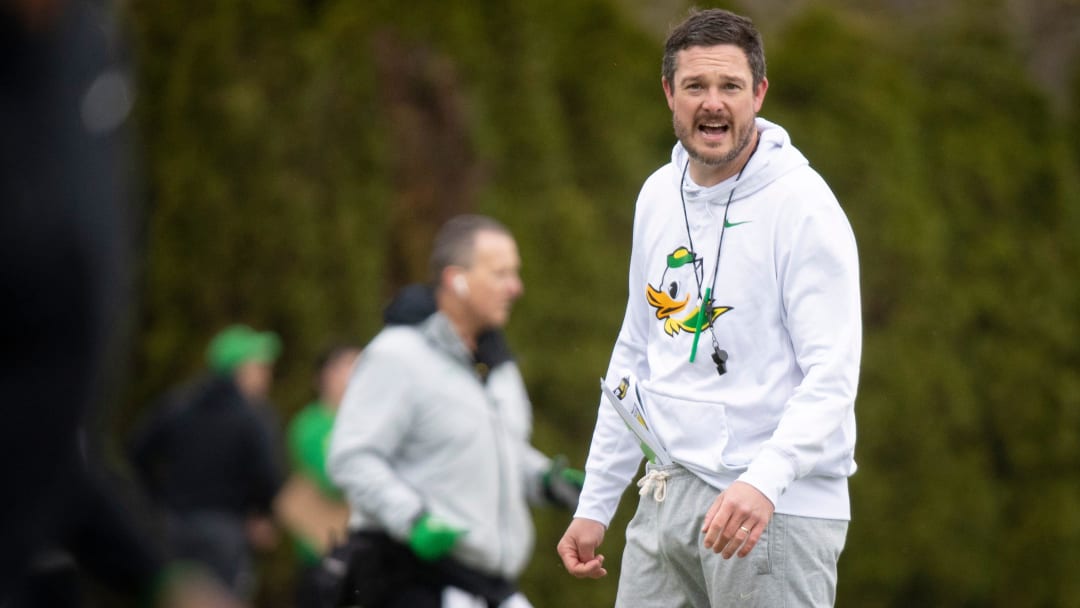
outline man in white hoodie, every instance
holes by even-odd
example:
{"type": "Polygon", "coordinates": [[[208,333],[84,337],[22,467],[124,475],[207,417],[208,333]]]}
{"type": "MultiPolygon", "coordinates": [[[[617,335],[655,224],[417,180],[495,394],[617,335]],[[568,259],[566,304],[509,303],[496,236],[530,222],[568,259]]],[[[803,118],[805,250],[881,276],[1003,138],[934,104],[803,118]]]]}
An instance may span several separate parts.
{"type": "MultiPolygon", "coordinates": [[[[861,322],[857,252],[851,228],[834,195],[779,126],[757,117],[768,89],[761,37],[749,20],[722,10],[697,11],[670,33],[665,48],[662,83],[678,140],[670,161],[647,179],[637,200],[626,312],[605,380],[627,404],[636,405],[660,446],[650,452],[636,515],[628,526],[616,606],[828,606],[834,604],[838,559],[845,540],[850,513],[847,479],[856,470],[854,405],[861,349],[861,322]]],[[[557,548],[566,568],[575,576],[596,578],[606,574],[598,549],[623,491],[637,471],[643,456],[638,440],[611,405],[602,400],[587,462],[585,485],[575,517],[557,548]]]]}

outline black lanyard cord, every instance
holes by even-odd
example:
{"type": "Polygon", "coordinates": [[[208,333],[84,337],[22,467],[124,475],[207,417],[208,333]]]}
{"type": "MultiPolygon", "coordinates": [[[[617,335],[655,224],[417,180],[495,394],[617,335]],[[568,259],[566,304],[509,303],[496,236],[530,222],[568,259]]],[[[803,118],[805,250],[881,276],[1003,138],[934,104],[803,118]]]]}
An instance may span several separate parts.
{"type": "MultiPolygon", "coordinates": [[[[727,225],[728,213],[735,190],[734,184],[725,204],[713,275],[711,281],[711,290],[715,293],[716,282],[719,267],[723,241],[727,225]]],[[[688,158],[681,176],[679,189],[681,203],[690,250],[693,256],[698,255],[694,247],[690,225],[688,219],[688,214],[684,191],[685,180],[690,162],[688,158]]],[[[696,271],[694,275],[697,285],[697,295],[700,302],[702,298],[702,281],[704,277],[698,278],[696,271]]],[[[739,180],[749,162],[749,157],[735,178],[735,183],[739,180]]],[[[702,305],[708,304],[702,301],[702,305]]],[[[755,152],[757,147],[755,143],[755,152]]]]}
{"type": "MultiPolygon", "coordinates": [[[[710,286],[703,297],[702,288],[703,275],[699,278],[697,270],[693,272],[697,287],[697,298],[700,303],[698,313],[698,320],[689,362],[693,363],[702,326],[707,316],[709,325],[709,332],[714,351],[712,357],[719,375],[723,375],[727,372],[726,362],[728,358],[728,353],[720,348],[715,333],[715,327],[712,323],[712,308],[711,303],[714,299],[716,284],[721,258],[722,247],[728,221],[728,214],[733,198],[736,185],[757,149],[760,138],[760,134],[750,155],[736,176],[724,208],[713,274],[710,286]]],[[[685,197],[685,182],[690,162],[689,156],[680,179],[679,192],[691,256],[697,259],[698,255],[694,247],[685,197]]]]}

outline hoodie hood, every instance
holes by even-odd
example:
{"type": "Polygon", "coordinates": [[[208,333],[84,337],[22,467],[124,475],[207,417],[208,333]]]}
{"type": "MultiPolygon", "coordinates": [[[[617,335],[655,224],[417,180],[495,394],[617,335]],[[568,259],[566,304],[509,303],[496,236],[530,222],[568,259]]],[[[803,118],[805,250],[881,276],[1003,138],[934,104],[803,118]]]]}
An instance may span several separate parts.
{"type": "Polygon", "coordinates": [[[384,309],[383,316],[384,323],[388,325],[415,325],[425,320],[436,311],[436,305],[434,291],[428,284],[410,284],[400,290],[388,306],[384,309]]]}
{"type": "Polygon", "coordinates": [[[808,165],[807,159],[792,145],[788,133],[778,125],[757,116],[755,123],[760,135],[757,149],[750,158],[740,177],[728,179],[714,186],[704,188],[694,183],[688,173],[683,174],[689,159],[687,151],[680,142],[676,143],[672,151],[672,162],[675,184],[681,183],[687,201],[702,200],[709,202],[727,202],[729,195],[732,201],[737,201],[750,196],[782,176],[798,168],[808,165]]]}

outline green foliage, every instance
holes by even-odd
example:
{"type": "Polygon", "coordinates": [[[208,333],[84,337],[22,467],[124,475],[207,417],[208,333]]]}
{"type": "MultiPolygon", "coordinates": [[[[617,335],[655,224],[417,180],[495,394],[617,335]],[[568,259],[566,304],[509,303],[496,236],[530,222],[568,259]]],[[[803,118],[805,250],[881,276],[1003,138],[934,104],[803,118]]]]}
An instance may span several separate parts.
{"type": "MultiPolygon", "coordinates": [[[[147,194],[134,370],[115,428],[124,433],[155,394],[202,368],[205,344],[216,331],[234,321],[280,332],[285,348],[273,397],[285,419],[310,399],[313,357],[327,340],[366,340],[380,328],[382,306],[401,284],[424,279],[430,236],[445,217],[464,211],[486,212],[505,221],[519,238],[526,291],[508,329],[535,404],[535,441],[539,447],[583,465],[598,401],[596,387],[622,319],[634,197],[644,177],[667,160],[674,140],[658,80],[662,40],[639,29],[625,4],[606,0],[480,3],[465,9],[451,2],[159,2],[126,3],[140,75],[139,113],[147,194]]],[[[781,23],[764,22],[771,84],[762,115],[783,125],[837,193],[860,242],[865,332],[858,416],[860,470],[852,480],[853,521],[841,567],[840,606],[1052,606],[1080,596],[1080,582],[1068,568],[1080,560],[1080,376],[1080,210],[1080,113],[1057,117],[1046,94],[1031,83],[999,8],[959,3],[941,19],[898,24],[888,15],[817,5],[781,23]]],[[[611,575],[599,582],[568,578],[553,551],[569,515],[547,510],[537,512],[537,552],[521,584],[537,606],[611,605],[623,536],[636,497],[628,493],[603,548],[611,575]]],[[[271,574],[264,606],[286,605],[290,561],[285,553],[263,559],[271,574]]],[[[1080,100],[1080,67],[1072,97],[1080,100]]]]}

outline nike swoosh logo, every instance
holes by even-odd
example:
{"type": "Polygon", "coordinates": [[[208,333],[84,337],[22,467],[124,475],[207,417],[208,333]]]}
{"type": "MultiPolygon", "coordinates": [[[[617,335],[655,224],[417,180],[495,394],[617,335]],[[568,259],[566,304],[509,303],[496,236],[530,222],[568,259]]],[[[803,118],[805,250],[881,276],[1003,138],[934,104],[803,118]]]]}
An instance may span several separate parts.
{"type": "Polygon", "coordinates": [[[736,222],[731,222],[725,219],[724,222],[724,227],[729,228],[737,226],[743,224],[749,223],[753,220],[742,221],[736,222]]]}

